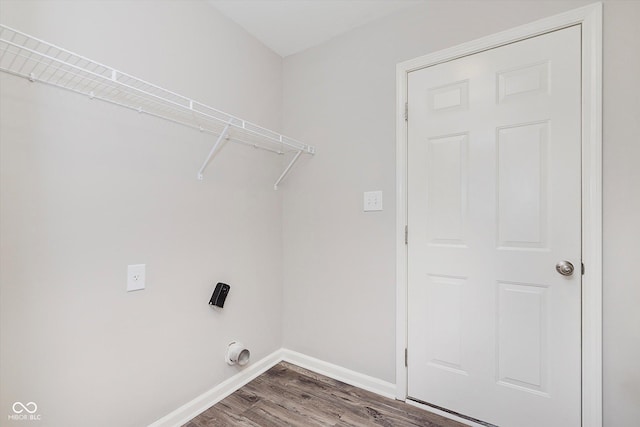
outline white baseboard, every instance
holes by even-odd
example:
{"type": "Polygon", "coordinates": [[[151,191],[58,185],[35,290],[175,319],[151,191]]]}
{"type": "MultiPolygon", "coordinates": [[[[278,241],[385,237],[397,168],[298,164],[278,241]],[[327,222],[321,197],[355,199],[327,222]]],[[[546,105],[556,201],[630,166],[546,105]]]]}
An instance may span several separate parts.
{"type": "Polygon", "coordinates": [[[288,349],[280,349],[257,362],[253,363],[242,371],[148,426],[149,427],[180,427],[207,409],[231,394],[280,362],[285,361],[314,372],[372,392],[393,399],[395,398],[396,388],[394,384],[326,362],[288,349]]]}
{"type": "Polygon", "coordinates": [[[286,349],[282,349],[283,360],[309,370],[343,382],[372,392],[395,400],[396,386],[394,384],[360,373],[293,351],[286,349]]]}
{"type": "Polygon", "coordinates": [[[186,423],[213,405],[231,394],[254,379],[274,366],[282,360],[282,351],[281,349],[250,365],[237,374],[223,382],[150,425],[148,427],[179,427],[186,423]]]}

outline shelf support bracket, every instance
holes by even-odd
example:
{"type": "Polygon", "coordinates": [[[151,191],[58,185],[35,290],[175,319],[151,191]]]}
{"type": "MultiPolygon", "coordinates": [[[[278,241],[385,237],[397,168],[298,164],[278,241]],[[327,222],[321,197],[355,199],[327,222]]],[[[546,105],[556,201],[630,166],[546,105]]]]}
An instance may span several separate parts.
{"type": "Polygon", "coordinates": [[[228,122],[222,132],[219,136],[200,169],[197,175],[198,180],[203,180],[203,173],[211,159],[214,155],[218,149],[223,139],[228,139],[229,137],[228,133],[231,122],[228,122]]]}
{"type": "Polygon", "coordinates": [[[297,152],[283,172],[275,183],[274,186],[274,190],[277,190],[280,183],[286,176],[289,172],[302,153],[302,150],[297,152]]]}

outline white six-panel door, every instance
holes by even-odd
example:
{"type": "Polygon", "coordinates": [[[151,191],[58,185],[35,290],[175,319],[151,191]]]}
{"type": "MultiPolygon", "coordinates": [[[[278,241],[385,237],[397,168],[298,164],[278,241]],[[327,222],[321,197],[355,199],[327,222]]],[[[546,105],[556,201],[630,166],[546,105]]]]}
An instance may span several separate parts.
{"type": "Polygon", "coordinates": [[[575,26],[409,73],[408,80],[408,318],[408,397],[502,427],[580,426],[581,376],[581,158],[581,63],[580,26],[575,26]],[[556,263],[566,260],[576,266],[572,276],[564,276],[556,271],[556,263]]]}

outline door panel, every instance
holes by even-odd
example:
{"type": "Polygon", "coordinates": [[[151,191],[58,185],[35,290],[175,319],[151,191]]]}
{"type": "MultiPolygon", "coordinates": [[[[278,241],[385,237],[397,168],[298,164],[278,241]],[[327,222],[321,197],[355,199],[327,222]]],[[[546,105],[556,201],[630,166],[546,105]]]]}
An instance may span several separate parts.
{"type": "Polygon", "coordinates": [[[580,159],[581,136],[580,27],[575,26],[409,73],[408,173],[409,277],[408,295],[409,397],[500,426],[580,426],[580,285],[581,228],[580,159]],[[576,265],[576,273],[567,277],[556,273],[555,264],[565,259],[576,265]]]}

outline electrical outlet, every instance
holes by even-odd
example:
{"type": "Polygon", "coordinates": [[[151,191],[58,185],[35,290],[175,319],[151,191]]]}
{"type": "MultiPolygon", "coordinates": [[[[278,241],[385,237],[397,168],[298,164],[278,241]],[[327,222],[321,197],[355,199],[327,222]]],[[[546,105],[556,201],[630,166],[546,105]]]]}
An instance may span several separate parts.
{"type": "Polygon", "coordinates": [[[127,292],[145,289],[146,264],[138,264],[136,265],[129,265],[127,271],[127,292]]]}
{"type": "Polygon", "coordinates": [[[371,211],[383,211],[382,200],[382,191],[371,191],[369,192],[364,192],[364,212],[371,211]]]}

